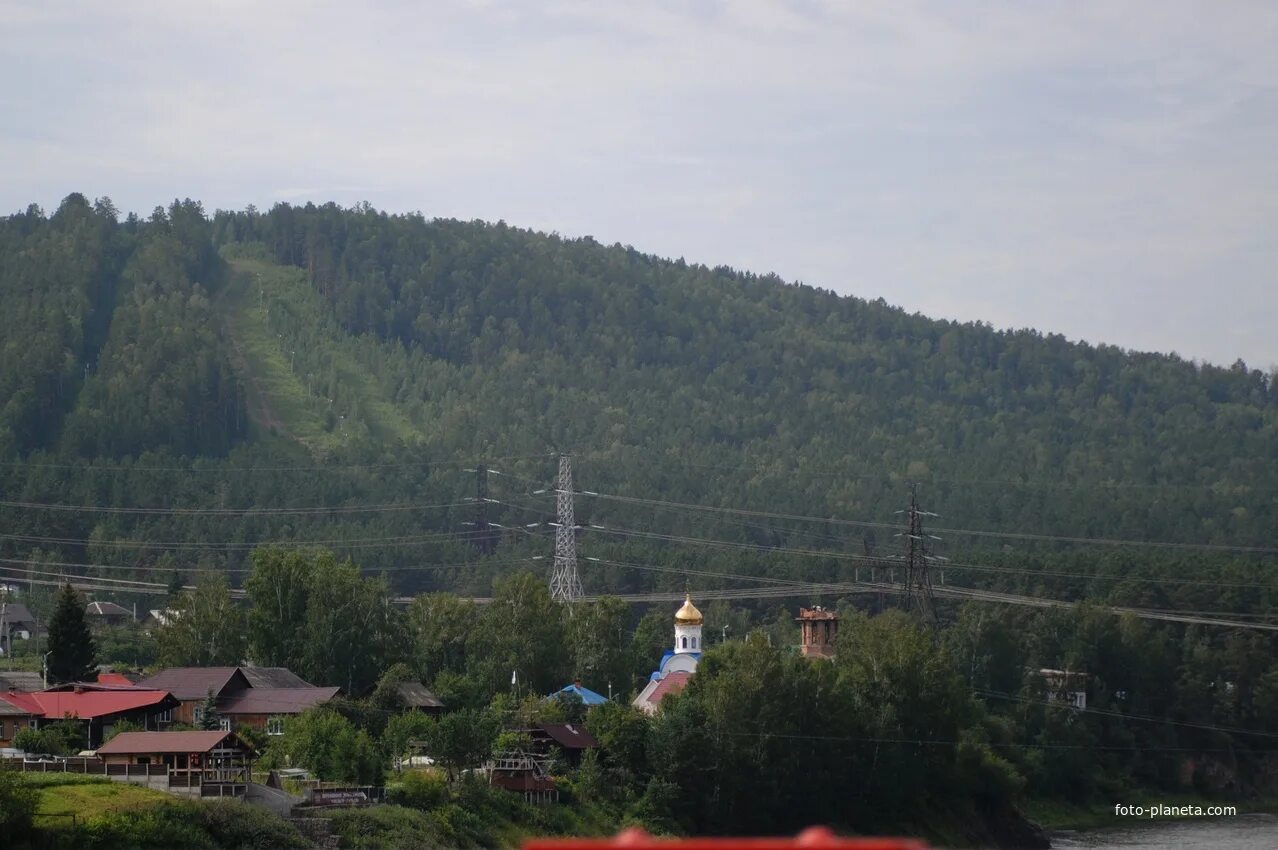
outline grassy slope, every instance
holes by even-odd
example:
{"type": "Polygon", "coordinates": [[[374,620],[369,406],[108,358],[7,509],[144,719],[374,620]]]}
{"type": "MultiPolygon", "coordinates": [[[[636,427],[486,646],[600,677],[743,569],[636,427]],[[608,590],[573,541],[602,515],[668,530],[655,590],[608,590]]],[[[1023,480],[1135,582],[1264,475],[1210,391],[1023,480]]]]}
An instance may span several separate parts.
{"type": "Polygon", "coordinates": [[[248,391],[250,416],[260,429],[296,439],[318,454],[333,450],[364,428],[385,442],[411,442],[420,438],[420,432],[391,401],[375,375],[361,363],[357,341],[345,334],[332,319],[321,299],[305,281],[304,272],[255,259],[232,257],[230,279],[219,299],[219,307],[235,350],[235,367],[240,371],[248,391]],[[314,373],[321,370],[334,376],[344,396],[330,417],[331,401],[323,395],[314,373]],[[348,415],[344,423],[333,428],[330,420],[348,415]],[[301,358],[291,353],[302,347],[301,358]]]}
{"type": "Polygon", "coordinates": [[[174,798],[162,792],[139,786],[105,780],[64,785],[42,788],[37,812],[38,818],[61,819],[68,814],[74,814],[77,821],[90,821],[108,814],[170,804],[174,798]]]}
{"type": "MultiPolygon", "coordinates": [[[[139,850],[156,850],[182,847],[188,850],[213,850],[250,847],[301,848],[314,847],[294,827],[267,810],[236,801],[182,799],[163,792],[93,776],[70,774],[23,774],[23,781],[38,790],[35,845],[39,847],[62,846],[88,849],[133,847],[139,850]]],[[[0,835],[0,847],[6,846],[0,835]]]]}

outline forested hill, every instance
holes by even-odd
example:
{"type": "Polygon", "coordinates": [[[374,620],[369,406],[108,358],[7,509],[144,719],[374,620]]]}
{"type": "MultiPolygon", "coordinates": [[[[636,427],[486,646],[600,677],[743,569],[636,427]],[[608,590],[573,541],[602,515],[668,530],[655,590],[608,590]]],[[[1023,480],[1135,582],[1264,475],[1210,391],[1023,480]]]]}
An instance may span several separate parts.
{"type": "MultiPolygon", "coordinates": [[[[855,520],[891,520],[912,480],[947,525],[975,530],[1260,546],[1271,545],[1278,504],[1278,384],[1262,372],[1070,342],[1059,336],[934,320],[889,306],[752,274],[659,259],[625,247],[535,233],[500,224],[435,220],[326,205],[205,214],[198,202],[179,202],[142,220],[72,194],[52,216],[33,208],[0,222],[0,490],[7,503],[170,508],[459,503],[474,487],[463,468],[485,458],[508,474],[494,516],[518,526],[550,510],[533,488],[549,481],[554,450],[573,450],[581,487],[611,494],[855,520]]],[[[271,515],[219,528],[186,516],[52,511],[9,504],[0,509],[0,549],[10,558],[122,560],[125,540],[250,544],[260,539],[322,539],[454,531],[469,507],[320,517],[271,515]]],[[[724,523],[583,498],[579,512],[658,530],[783,542],[785,530],[724,523]]],[[[372,566],[455,556],[455,541],[411,551],[369,547],[358,556],[372,566]]],[[[210,546],[128,550],[127,557],[181,562],[242,557],[210,546]]]]}

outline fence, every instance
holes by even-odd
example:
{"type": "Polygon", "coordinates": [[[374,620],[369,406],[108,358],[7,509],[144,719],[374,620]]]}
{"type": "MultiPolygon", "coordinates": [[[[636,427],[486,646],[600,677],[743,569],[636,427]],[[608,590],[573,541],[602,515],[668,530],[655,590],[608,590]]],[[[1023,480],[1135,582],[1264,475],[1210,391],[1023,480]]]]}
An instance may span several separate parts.
{"type": "Polygon", "coordinates": [[[128,780],[155,777],[168,777],[170,787],[195,787],[201,785],[202,772],[198,770],[173,770],[163,763],[143,764],[108,764],[97,758],[65,757],[52,761],[28,761],[18,758],[0,758],[0,768],[8,768],[23,772],[48,773],[72,773],[120,777],[128,780]]]}
{"type": "Polygon", "coordinates": [[[68,757],[50,761],[45,760],[37,761],[27,761],[21,758],[8,758],[0,759],[0,767],[17,770],[22,772],[93,773],[107,775],[106,764],[97,758],[68,757]]]}

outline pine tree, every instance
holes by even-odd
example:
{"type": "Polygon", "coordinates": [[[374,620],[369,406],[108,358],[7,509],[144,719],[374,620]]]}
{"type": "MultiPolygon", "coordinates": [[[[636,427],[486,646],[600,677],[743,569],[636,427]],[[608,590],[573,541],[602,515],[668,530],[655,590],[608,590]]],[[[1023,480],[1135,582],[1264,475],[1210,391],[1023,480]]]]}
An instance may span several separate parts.
{"type": "Polygon", "coordinates": [[[207,731],[215,731],[221,729],[221,719],[217,709],[216,698],[212,690],[210,689],[202,706],[202,716],[199,724],[201,729],[207,731]]]}
{"type": "Polygon", "coordinates": [[[47,664],[48,676],[51,682],[92,681],[96,679],[96,645],[85,619],[85,604],[82,597],[67,583],[59,593],[55,603],[55,609],[48,624],[48,638],[49,652],[47,664]]]}

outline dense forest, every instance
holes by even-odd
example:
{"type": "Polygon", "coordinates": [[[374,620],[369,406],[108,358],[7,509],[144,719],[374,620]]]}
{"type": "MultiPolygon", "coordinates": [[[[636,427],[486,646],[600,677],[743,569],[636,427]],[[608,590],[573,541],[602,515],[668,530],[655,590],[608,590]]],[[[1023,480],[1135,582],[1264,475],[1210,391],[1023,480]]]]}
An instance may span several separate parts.
{"type": "Polygon", "coordinates": [[[144,219],[73,194],[49,217],[35,207],[0,222],[0,550],[9,568],[46,564],[96,564],[100,575],[164,584],[174,569],[226,569],[236,584],[258,542],[318,542],[388,575],[397,589],[486,591],[492,576],[548,551],[547,530],[556,452],[573,452],[580,498],[581,538],[582,552],[605,560],[585,571],[587,590],[615,592],[684,584],[682,576],[616,565],[651,564],[828,580],[853,578],[851,562],[793,551],[894,554],[896,515],[915,482],[956,565],[952,580],[1169,607],[1221,609],[1269,600],[1274,587],[1262,549],[1271,545],[1278,504],[1278,383],[1239,362],[1228,368],[1068,341],[1058,336],[942,321],[768,277],[650,257],[628,248],[493,225],[312,205],[208,214],[194,201],[175,202],[144,219]],[[507,528],[495,555],[484,558],[471,545],[475,464],[491,465],[489,519],[507,528]],[[1219,588],[1153,579],[1205,575],[1245,587],[1222,602],[1219,588]],[[1190,547],[1089,545],[1098,537],[1190,547]],[[707,507],[762,511],[769,517],[706,511],[707,507]]]}

